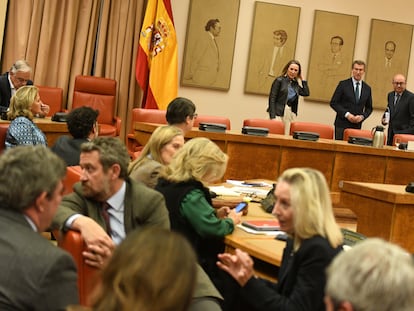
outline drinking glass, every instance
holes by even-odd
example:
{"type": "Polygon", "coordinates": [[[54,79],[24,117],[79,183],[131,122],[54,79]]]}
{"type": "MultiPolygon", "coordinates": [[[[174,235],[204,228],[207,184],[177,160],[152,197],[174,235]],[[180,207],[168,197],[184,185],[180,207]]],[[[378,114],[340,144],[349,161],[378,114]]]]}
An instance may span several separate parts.
{"type": "Polygon", "coordinates": [[[399,137],[395,138],[394,142],[397,150],[398,148],[399,150],[399,146],[401,142],[401,138],[397,138],[399,137]]]}

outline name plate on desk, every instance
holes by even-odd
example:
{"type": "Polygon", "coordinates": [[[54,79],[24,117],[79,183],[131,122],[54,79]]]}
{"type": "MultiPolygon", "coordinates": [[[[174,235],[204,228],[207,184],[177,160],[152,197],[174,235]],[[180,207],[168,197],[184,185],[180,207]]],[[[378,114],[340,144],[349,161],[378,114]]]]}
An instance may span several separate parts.
{"type": "Polygon", "coordinates": [[[414,141],[408,141],[407,146],[407,151],[414,151],[414,141]]]}

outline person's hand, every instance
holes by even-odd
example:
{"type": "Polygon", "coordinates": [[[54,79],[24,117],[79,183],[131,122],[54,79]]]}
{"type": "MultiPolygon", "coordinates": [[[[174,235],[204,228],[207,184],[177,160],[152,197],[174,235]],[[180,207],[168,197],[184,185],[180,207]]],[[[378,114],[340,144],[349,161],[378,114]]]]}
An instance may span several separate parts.
{"type": "Polygon", "coordinates": [[[221,219],[225,218],[229,214],[231,210],[230,207],[226,206],[223,206],[219,208],[216,211],[216,216],[221,219]]]}
{"type": "Polygon", "coordinates": [[[72,228],[76,230],[80,231],[81,235],[85,242],[87,249],[83,254],[85,258],[85,262],[89,265],[100,268],[104,265],[112,253],[113,249],[115,248],[115,244],[112,240],[99,224],[89,217],[85,216],[79,216],[72,224],[72,228]]]}
{"type": "Polygon", "coordinates": [[[243,213],[242,211],[238,213],[233,209],[231,209],[228,213],[227,217],[232,219],[234,224],[236,225],[240,223],[241,221],[241,217],[243,213]]]}
{"type": "Polygon", "coordinates": [[[87,245],[87,250],[81,253],[85,259],[85,263],[91,266],[101,269],[105,267],[111,256],[115,247],[114,242],[113,244],[112,239],[109,243],[105,238],[99,238],[97,242],[98,243],[87,245]]]}
{"type": "Polygon", "coordinates": [[[240,286],[244,286],[250,278],[254,276],[253,264],[253,260],[251,258],[247,253],[240,250],[236,249],[234,254],[225,253],[217,255],[219,260],[217,262],[217,266],[224,271],[228,273],[238,282],[240,286]]]}
{"type": "Polygon", "coordinates": [[[48,114],[50,110],[50,106],[41,102],[40,104],[40,108],[43,114],[46,115],[48,114]]]}

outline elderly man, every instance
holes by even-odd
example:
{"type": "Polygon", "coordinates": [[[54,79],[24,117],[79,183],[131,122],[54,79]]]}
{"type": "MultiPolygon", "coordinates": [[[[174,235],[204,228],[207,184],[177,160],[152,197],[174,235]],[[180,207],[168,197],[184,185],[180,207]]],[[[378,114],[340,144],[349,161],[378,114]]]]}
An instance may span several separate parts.
{"type": "Polygon", "coordinates": [[[8,151],[0,157],[0,224],[2,231],[0,238],[0,305],[0,310],[64,310],[69,304],[78,304],[77,275],[75,265],[70,255],[54,245],[40,234],[48,228],[62,198],[63,184],[62,180],[65,175],[65,163],[44,146],[22,146],[8,151]]]}

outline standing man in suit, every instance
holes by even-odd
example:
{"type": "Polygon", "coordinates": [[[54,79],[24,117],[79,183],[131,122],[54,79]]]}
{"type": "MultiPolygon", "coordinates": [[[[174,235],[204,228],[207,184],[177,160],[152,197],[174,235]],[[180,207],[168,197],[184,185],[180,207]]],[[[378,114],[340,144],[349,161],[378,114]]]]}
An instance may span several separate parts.
{"type": "Polygon", "coordinates": [[[362,81],[363,76],[365,72],[365,63],[360,60],[355,60],[352,65],[352,77],[348,79],[340,81],[331,99],[330,106],[336,111],[335,126],[335,140],[342,140],[344,131],[347,128],[352,128],[361,129],[362,122],[369,117],[372,112],[372,100],[371,89],[369,85],[362,81]]]}
{"type": "Polygon", "coordinates": [[[392,146],[394,134],[400,133],[409,134],[414,134],[414,94],[406,89],[406,79],[404,75],[400,74],[396,74],[394,77],[392,82],[394,90],[389,93],[387,97],[388,103],[387,108],[385,112],[389,112],[389,120],[386,119],[384,114],[382,120],[383,125],[388,125],[387,145],[392,146]]]}
{"type": "Polygon", "coordinates": [[[0,158],[0,226],[2,230],[0,237],[0,310],[64,310],[69,304],[78,304],[77,274],[75,265],[70,255],[54,245],[40,234],[48,228],[62,198],[63,184],[62,180],[66,172],[64,162],[44,146],[23,146],[6,151],[0,158]]]}
{"type": "Polygon", "coordinates": [[[194,47],[190,62],[190,71],[186,78],[192,80],[196,83],[202,85],[211,85],[215,83],[220,69],[220,53],[217,38],[221,31],[221,25],[219,19],[209,19],[204,27],[205,33],[199,39],[194,47]]]}

